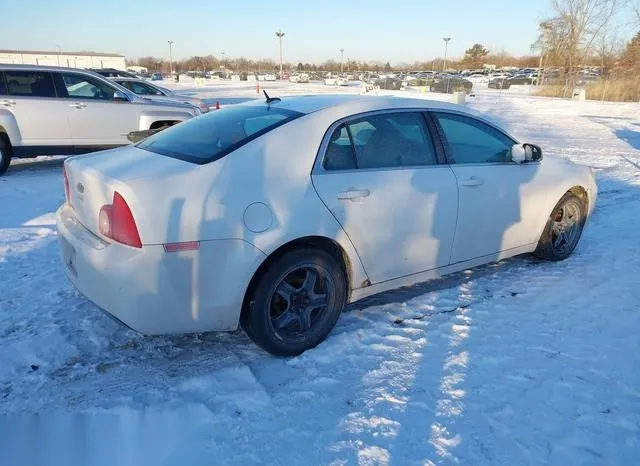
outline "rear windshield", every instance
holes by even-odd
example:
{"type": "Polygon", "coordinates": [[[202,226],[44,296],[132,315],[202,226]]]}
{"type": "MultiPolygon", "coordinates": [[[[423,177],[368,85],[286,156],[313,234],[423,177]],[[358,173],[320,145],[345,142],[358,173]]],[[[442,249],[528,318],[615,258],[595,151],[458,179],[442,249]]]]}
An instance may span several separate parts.
{"type": "Polygon", "coordinates": [[[289,110],[270,107],[264,106],[235,106],[213,111],[184,122],[160,132],[138,143],[139,148],[185,161],[200,164],[208,163],[219,159],[252,140],[302,115],[303,114],[289,110]]]}

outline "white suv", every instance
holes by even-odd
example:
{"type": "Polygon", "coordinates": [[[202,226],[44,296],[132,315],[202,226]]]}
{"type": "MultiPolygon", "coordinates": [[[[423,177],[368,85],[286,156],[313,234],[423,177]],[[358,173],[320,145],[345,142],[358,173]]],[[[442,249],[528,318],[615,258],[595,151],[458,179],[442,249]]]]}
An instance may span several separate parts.
{"type": "Polygon", "coordinates": [[[41,155],[66,155],[90,152],[130,144],[127,135],[133,131],[154,129],[175,124],[200,114],[200,109],[192,105],[168,101],[151,100],[140,97],[119,85],[93,72],[70,68],[50,67],[27,65],[0,65],[0,175],[7,169],[12,157],[31,157],[41,155]]]}

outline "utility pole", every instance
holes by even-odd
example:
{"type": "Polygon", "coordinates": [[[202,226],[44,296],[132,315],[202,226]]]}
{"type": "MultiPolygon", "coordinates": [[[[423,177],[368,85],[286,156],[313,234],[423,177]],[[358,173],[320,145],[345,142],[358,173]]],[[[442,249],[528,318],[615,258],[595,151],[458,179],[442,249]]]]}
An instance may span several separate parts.
{"type": "Polygon", "coordinates": [[[447,71],[446,70],[447,62],[447,58],[448,44],[451,39],[451,37],[444,37],[443,39],[445,43],[444,55],[443,72],[447,71]]]}
{"type": "Polygon", "coordinates": [[[341,74],[345,73],[344,72],[344,49],[342,48],[340,49],[341,55],[341,74]]]}
{"type": "Polygon", "coordinates": [[[170,67],[170,78],[173,74],[173,70],[172,57],[172,46],[173,42],[172,40],[168,40],[169,48],[170,67]]]}
{"type": "Polygon", "coordinates": [[[280,30],[279,30],[275,33],[278,38],[279,42],[280,62],[280,79],[282,79],[283,71],[283,61],[282,46],[282,42],[283,38],[286,34],[280,30]]]}

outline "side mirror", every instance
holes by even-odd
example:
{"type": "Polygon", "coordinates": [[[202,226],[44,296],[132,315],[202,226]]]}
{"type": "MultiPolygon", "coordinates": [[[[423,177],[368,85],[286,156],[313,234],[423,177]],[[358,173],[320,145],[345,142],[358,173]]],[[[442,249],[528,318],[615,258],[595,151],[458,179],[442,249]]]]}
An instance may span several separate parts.
{"type": "Polygon", "coordinates": [[[118,101],[124,101],[128,102],[130,100],[129,99],[126,94],[121,91],[117,90],[116,90],[113,95],[113,100],[118,101]]]}
{"type": "Polygon", "coordinates": [[[540,161],[543,157],[543,153],[541,147],[537,145],[529,143],[522,144],[526,154],[526,161],[540,161]]]}
{"type": "Polygon", "coordinates": [[[538,146],[533,144],[527,143],[522,144],[517,144],[512,146],[511,151],[511,155],[512,161],[519,164],[524,163],[538,161],[542,159],[542,149],[538,146]]]}

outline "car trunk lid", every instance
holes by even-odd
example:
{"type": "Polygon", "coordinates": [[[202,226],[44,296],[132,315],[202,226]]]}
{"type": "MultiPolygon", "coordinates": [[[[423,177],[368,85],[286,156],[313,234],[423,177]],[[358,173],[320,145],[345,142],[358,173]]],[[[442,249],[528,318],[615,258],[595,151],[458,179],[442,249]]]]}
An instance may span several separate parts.
{"type": "Polygon", "coordinates": [[[146,210],[155,208],[147,202],[140,202],[140,195],[151,182],[156,186],[166,181],[168,189],[186,185],[175,179],[183,177],[185,173],[198,169],[198,165],[167,157],[130,146],[129,147],[93,153],[69,158],[64,163],[68,186],[68,202],[74,211],[77,219],[82,225],[96,235],[100,236],[98,220],[100,209],[105,205],[111,204],[116,191],[125,199],[133,213],[143,244],[153,244],[156,240],[146,219],[146,210]]]}

